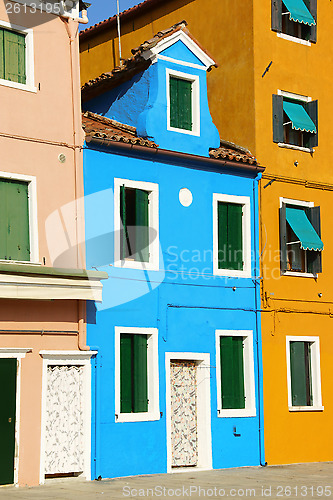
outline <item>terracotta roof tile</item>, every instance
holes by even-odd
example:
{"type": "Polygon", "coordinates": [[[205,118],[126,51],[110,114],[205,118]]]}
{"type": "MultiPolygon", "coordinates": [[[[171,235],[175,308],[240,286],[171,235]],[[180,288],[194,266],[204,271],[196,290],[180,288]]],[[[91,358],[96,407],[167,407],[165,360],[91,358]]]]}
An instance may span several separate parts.
{"type": "Polygon", "coordinates": [[[148,68],[151,63],[150,59],[146,60],[142,55],[143,52],[155,46],[162,39],[181,30],[185,31],[187,35],[191,36],[186,28],[186,21],[182,21],[165,30],[159,32],[151,39],[142,43],[139,47],[132,49],[132,55],[130,58],[122,60],[120,65],[116,67],[109,72],[102,73],[101,75],[85,83],[82,87],[82,100],[86,101],[105,91],[110,90],[121,83],[130,79],[136,74],[148,68]]]}
{"type": "Polygon", "coordinates": [[[221,140],[220,148],[210,150],[209,154],[211,158],[219,159],[223,159],[231,161],[246,163],[253,165],[259,165],[256,158],[251,154],[249,150],[246,149],[231,142],[221,140]]]}
{"type": "Polygon", "coordinates": [[[88,111],[82,114],[82,125],[86,135],[86,137],[105,139],[110,141],[128,143],[153,148],[158,148],[158,145],[152,141],[137,136],[136,128],[135,127],[123,124],[116,121],[88,111]]]}

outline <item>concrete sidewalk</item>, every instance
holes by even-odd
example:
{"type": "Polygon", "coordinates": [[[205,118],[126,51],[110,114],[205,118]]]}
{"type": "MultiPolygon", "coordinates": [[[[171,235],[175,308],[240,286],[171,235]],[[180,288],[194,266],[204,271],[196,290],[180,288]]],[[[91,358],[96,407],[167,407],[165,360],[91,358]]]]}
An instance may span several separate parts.
{"type": "Polygon", "coordinates": [[[321,497],[326,498],[333,497],[333,462],[328,463],[290,465],[284,466],[270,466],[263,468],[252,467],[206,471],[194,471],[183,473],[179,473],[144,476],[87,482],[77,478],[62,480],[56,479],[48,480],[45,485],[30,488],[0,487],[0,499],[69,500],[107,500],[133,498],[190,498],[194,499],[203,498],[265,498],[278,499],[285,498],[294,499],[307,498],[312,499],[321,497]]]}

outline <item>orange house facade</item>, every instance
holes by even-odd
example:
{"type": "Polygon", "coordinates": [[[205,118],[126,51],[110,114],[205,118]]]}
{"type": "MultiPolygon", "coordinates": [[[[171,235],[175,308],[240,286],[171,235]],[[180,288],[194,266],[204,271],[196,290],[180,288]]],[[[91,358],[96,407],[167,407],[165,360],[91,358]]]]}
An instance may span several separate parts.
{"type": "MultiPolygon", "coordinates": [[[[213,120],[223,138],[249,148],[266,168],[261,180],[259,202],[260,211],[261,267],[260,275],[263,358],[265,457],[268,464],[332,461],[333,437],[330,424],[333,417],[333,392],[331,386],[331,368],[333,360],[332,314],[333,238],[330,228],[333,182],[333,174],[328,161],[331,144],[330,134],[333,124],[331,109],[331,77],[333,66],[331,54],[332,6],[328,3],[305,0],[271,0],[240,3],[229,0],[175,0],[171,1],[148,0],[120,14],[122,57],[128,58],[132,47],[156,33],[184,19],[192,33],[217,59],[221,69],[208,75],[208,97],[213,120]]],[[[80,42],[82,84],[107,72],[119,65],[118,39],[116,18],[110,18],[81,33],[80,42]]]]}
{"type": "Polygon", "coordinates": [[[2,398],[0,412],[0,484],[33,485],[44,482],[46,477],[62,474],[81,475],[90,479],[90,358],[95,354],[85,343],[85,300],[102,300],[102,273],[85,271],[84,253],[81,249],[84,229],[80,199],[83,195],[82,180],[82,133],[80,113],[78,30],[80,14],[78,2],[74,2],[73,9],[62,16],[27,6],[28,2],[9,2],[0,4],[0,91],[1,105],[0,146],[1,152],[0,197],[0,379],[2,398]]]}

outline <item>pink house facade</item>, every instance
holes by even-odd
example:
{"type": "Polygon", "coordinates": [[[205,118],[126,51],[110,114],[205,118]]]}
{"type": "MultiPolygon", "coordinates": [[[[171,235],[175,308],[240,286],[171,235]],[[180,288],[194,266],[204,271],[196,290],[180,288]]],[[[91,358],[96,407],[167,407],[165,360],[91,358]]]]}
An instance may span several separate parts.
{"type": "Polygon", "coordinates": [[[95,352],[86,345],[86,300],[101,301],[103,272],[85,272],[82,161],[83,132],[81,126],[78,33],[82,13],[77,1],[69,12],[62,12],[63,16],[47,12],[42,4],[38,10],[27,0],[8,1],[0,3],[0,147],[1,155],[0,178],[0,382],[2,398],[0,409],[0,484],[34,485],[44,482],[45,478],[60,475],[81,475],[90,480],[90,386],[91,360],[95,352]]]}

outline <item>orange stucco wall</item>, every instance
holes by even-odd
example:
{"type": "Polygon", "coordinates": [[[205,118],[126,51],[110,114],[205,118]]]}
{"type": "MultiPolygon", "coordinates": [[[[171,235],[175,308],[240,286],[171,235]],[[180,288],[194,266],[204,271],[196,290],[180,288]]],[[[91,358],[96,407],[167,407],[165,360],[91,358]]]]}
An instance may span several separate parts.
{"type": "MultiPolygon", "coordinates": [[[[332,460],[333,436],[331,429],[333,399],[330,385],[333,354],[332,320],[330,314],[333,307],[332,278],[333,235],[330,227],[333,181],[333,170],[328,162],[333,124],[331,98],[331,77],[333,70],[333,57],[331,47],[331,36],[333,25],[333,5],[329,2],[318,2],[318,43],[307,46],[280,38],[271,29],[271,1],[241,2],[214,0],[172,0],[150,9],[145,13],[122,23],[122,43],[123,57],[129,57],[131,49],[161,30],[185,19],[191,32],[219,63],[220,67],[208,74],[208,94],[211,114],[222,138],[249,148],[266,168],[261,185],[260,210],[260,230],[262,254],[262,316],[265,434],[266,461],[270,464],[332,460]],[[321,207],[323,250],[323,273],[316,278],[280,276],[279,251],[279,224],[278,213],[280,197],[313,202],[321,207]],[[289,412],[287,394],[286,335],[320,336],[323,412],[289,412]],[[278,89],[311,97],[319,100],[319,145],[313,154],[279,147],[272,141],[272,94],[276,94],[278,89]],[[272,60],[271,69],[262,77],[265,69],[272,60]],[[273,183],[264,189],[265,185],[273,179],[273,183]]],[[[82,83],[114,67],[119,61],[115,28],[85,40],[81,44],[81,65],[82,83]]]]}

